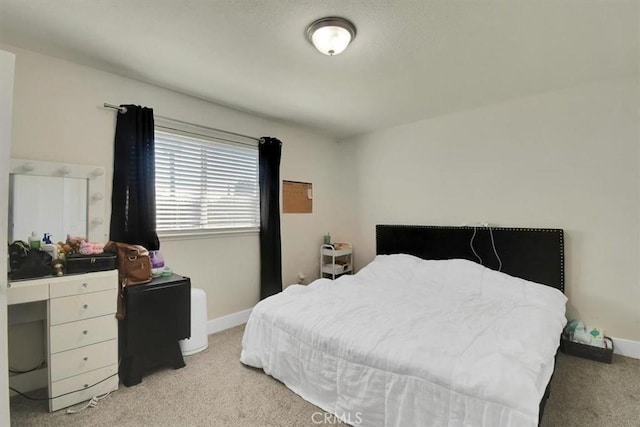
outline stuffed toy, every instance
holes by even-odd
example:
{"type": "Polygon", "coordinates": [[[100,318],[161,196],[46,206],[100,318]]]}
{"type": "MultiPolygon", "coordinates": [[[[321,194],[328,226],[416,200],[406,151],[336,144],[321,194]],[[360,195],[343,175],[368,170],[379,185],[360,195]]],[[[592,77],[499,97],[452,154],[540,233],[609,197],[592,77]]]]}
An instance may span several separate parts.
{"type": "Polygon", "coordinates": [[[103,253],[104,245],[103,243],[95,243],[89,242],[82,240],[78,249],[78,253],[85,255],[95,255],[103,253]]]}
{"type": "Polygon", "coordinates": [[[62,276],[64,273],[64,262],[63,260],[58,258],[59,259],[55,259],[52,263],[52,267],[53,271],[56,276],[62,276]]]}
{"type": "Polygon", "coordinates": [[[82,243],[85,239],[81,237],[73,237],[69,235],[67,235],[67,239],[65,245],[64,243],[64,248],[65,254],[81,253],[80,252],[80,247],[82,243]]]}
{"type": "Polygon", "coordinates": [[[64,242],[60,241],[56,243],[57,248],[56,249],[57,255],[58,253],[58,258],[64,260],[67,254],[71,251],[71,247],[66,245],[64,242]]]}

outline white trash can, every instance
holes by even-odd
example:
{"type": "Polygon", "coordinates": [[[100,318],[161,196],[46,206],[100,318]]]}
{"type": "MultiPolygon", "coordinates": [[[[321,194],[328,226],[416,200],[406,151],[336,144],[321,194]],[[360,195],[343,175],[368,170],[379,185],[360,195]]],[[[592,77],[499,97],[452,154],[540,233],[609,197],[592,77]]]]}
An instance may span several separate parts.
{"type": "Polygon", "coordinates": [[[207,300],[205,291],[197,288],[191,288],[191,338],[179,341],[182,355],[191,355],[204,350],[208,347],[207,320],[207,300]]]}

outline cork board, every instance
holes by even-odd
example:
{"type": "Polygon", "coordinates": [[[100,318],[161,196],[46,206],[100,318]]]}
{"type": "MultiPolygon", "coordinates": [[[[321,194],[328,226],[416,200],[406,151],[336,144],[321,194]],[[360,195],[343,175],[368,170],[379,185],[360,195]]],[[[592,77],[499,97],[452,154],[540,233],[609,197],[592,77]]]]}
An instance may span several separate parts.
{"type": "Polygon", "coordinates": [[[313,199],[312,184],[308,183],[292,181],[283,181],[283,213],[312,213],[312,203],[313,199]]]}

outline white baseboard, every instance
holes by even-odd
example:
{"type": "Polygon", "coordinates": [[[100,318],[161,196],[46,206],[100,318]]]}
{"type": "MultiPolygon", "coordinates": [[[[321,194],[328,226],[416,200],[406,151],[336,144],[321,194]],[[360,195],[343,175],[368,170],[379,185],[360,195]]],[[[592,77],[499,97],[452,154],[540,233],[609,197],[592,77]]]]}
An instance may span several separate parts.
{"type": "Polygon", "coordinates": [[[210,334],[216,333],[224,330],[229,329],[247,322],[251,313],[252,309],[248,309],[242,311],[230,314],[219,318],[208,320],[207,325],[207,333],[210,334]]]}
{"type": "Polygon", "coordinates": [[[640,341],[635,341],[626,339],[611,337],[614,343],[614,353],[624,356],[632,358],[640,359],[640,341]]]}

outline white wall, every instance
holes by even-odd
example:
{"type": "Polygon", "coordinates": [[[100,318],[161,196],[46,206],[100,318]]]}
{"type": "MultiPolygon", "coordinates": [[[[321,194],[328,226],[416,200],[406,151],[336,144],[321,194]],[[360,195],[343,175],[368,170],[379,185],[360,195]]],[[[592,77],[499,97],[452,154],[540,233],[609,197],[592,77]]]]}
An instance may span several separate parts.
{"type": "MultiPolygon", "coordinates": [[[[101,108],[102,103],[134,103],[153,107],[158,114],[195,123],[258,136],[276,136],[284,141],[281,174],[283,179],[314,182],[314,214],[282,215],[284,284],[296,282],[299,270],[312,278],[317,276],[317,249],[323,234],[330,231],[335,239],[354,240],[358,267],[373,259],[375,223],[402,223],[456,225],[481,220],[500,226],[560,227],[566,229],[568,316],[579,317],[615,336],[640,340],[640,291],[638,265],[640,226],[638,171],[638,80],[604,82],[516,100],[376,132],[340,144],[298,128],[253,116],[140,82],[16,48],[5,47],[17,54],[12,157],[103,165],[107,171],[107,182],[111,181],[115,113],[101,108]]],[[[162,242],[162,251],[173,270],[192,277],[194,287],[204,288],[208,294],[210,319],[249,308],[258,300],[258,236],[245,236],[162,242]]]]}
{"type": "Polygon", "coordinates": [[[640,339],[640,284],[638,274],[639,236],[638,80],[609,81],[521,99],[375,132],[341,143],[345,164],[344,170],[351,171],[356,187],[353,197],[358,220],[356,243],[361,265],[373,258],[375,250],[375,223],[386,223],[453,225],[482,221],[501,226],[559,227],[565,229],[568,317],[581,319],[613,336],[636,340],[640,339]]]}
{"type": "MultiPolygon", "coordinates": [[[[280,175],[283,179],[312,182],[314,187],[313,214],[282,215],[283,276],[285,285],[297,282],[297,273],[302,272],[309,277],[317,276],[318,248],[325,231],[338,231],[340,210],[337,204],[338,192],[333,190],[340,183],[336,165],[339,155],[339,146],[335,141],[298,128],[233,110],[165,89],[6,45],[6,49],[16,53],[16,69],[12,156],[30,159],[99,165],[105,167],[109,201],[112,175],[113,147],[116,113],[101,106],[105,102],[114,104],[131,103],[153,107],[156,114],[189,122],[255,136],[274,136],[284,141],[280,175]]],[[[259,258],[258,235],[240,237],[223,237],[189,240],[161,240],[161,250],[168,264],[174,271],[192,278],[192,286],[204,289],[208,296],[208,315],[210,319],[251,308],[259,299],[259,258]]]]}

